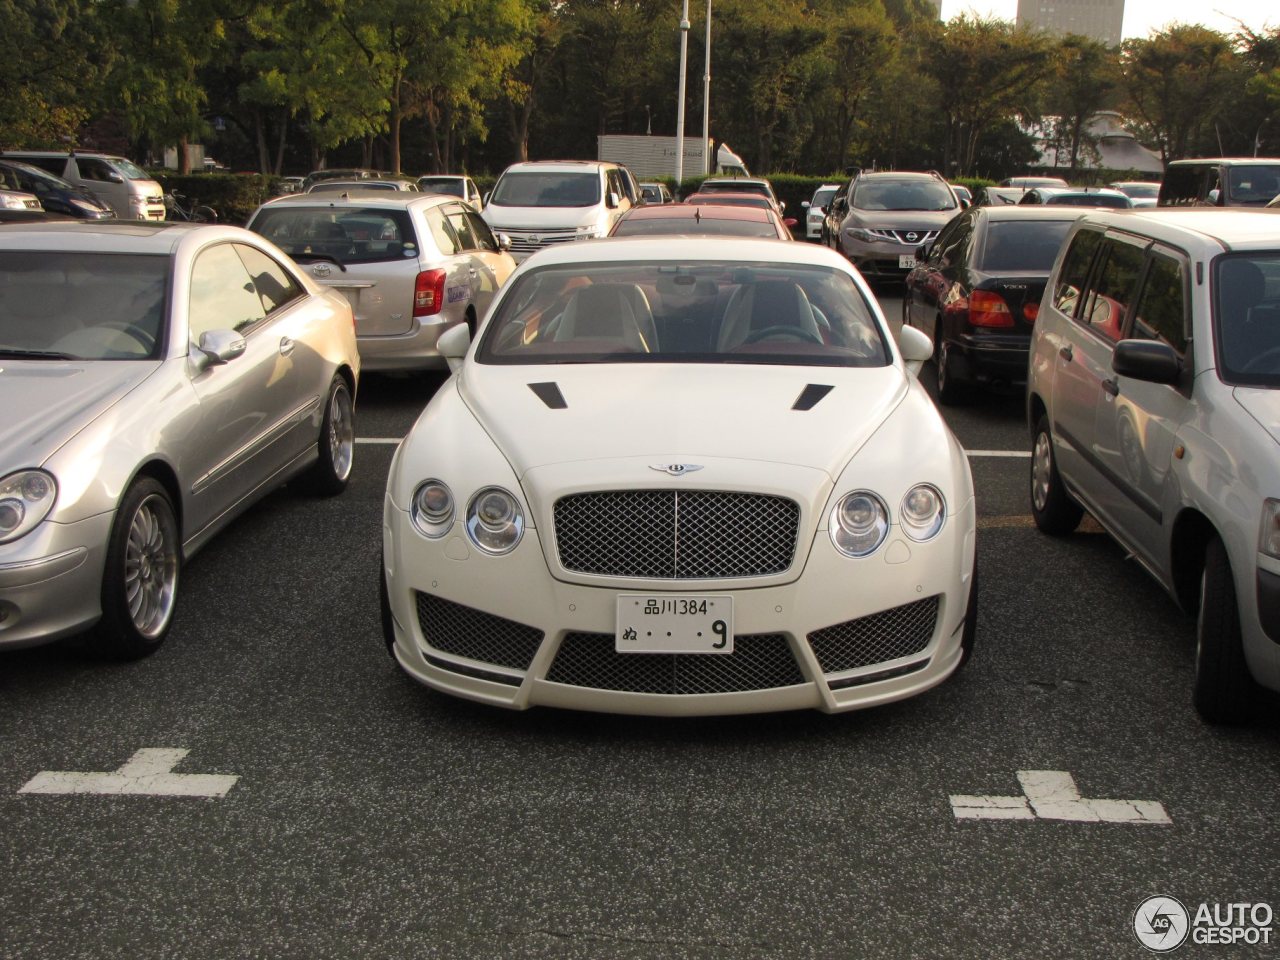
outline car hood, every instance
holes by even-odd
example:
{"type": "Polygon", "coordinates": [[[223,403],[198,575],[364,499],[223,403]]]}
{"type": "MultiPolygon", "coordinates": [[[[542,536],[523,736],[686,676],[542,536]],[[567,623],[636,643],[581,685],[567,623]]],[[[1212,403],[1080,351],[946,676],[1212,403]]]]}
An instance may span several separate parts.
{"type": "Polygon", "coordinates": [[[74,435],[96,419],[149,376],[158,365],[151,361],[101,361],[80,363],[0,359],[0,408],[6,412],[0,423],[0,477],[16,470],[40,466],[74,435]]]}
{"type": "Polygon", "coordinates": [[[726,364],[632,364],[494,365],[469,363],[458,385],[461,396],[521,479],[531,470],[548,465],[645,458],[658,465],[704,462],[709,459],[782,464],[816,469],[833,479],[907,394],[907,375],[899,367],[847,368],[726,364]]]}
{"type": "Polygon", "coordinates": [[[895,211],[854,208],[850,211],[847,222],[849,226],[860,226],[875,229],[910,230],[938,230],[958,214],[959,208],[941,211],[927,210],[911,210],[895,211]]]}
{"type": "Polygon", "coordinates": [[[598,205],[587,207],[525,207],[496,205],[491,202],[482,212],[482,217],[494,231],[509,229],[520,230],[571,230],[579,226],[591,226],[600,223],[602,206],[598,205]]]}
{"type": "Polygon", "coordinates": [[[1233,392],[1235,399],[1263,428],[1276,442],[1280,444],[1280,389],[1268,388],[1236,387],[1233,392]]]}

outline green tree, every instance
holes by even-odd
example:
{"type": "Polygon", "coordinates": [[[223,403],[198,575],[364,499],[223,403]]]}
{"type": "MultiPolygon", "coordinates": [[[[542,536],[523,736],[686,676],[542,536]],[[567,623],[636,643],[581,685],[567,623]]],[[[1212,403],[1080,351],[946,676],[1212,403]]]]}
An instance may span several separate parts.
{"type": "Polygon", "coordinates": [[[1097,140],[1088,133],[1090,119],[1100,110],[1110,105],[1119,81],[1117,58],[1103,43],[1078,35],[1068,35],[1060,40],[1054,53],[1052,74],[1046,90],[1046,111],[1053,116],[1051,140],[1059,158],[1064,154],[1069,158],[1069,170],[1074,174],[1079,167],[1082,153],[1096,152],[1097,140]]]}

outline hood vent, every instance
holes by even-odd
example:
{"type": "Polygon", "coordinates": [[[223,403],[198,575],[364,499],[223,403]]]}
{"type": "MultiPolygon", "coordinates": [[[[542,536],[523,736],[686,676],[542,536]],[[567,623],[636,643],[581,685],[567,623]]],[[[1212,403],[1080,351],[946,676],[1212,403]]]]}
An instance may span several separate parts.
{"type": "Polygon", "coordinates": [[[567,404],[556,382],[539,382],[528,385],[538,398],[542,400],[549,409],[567,409],[567,404]]]}
{"type": "Polygon", "coordinates": [[[791,408],[798,411],[808,411],[814,407],[833,389],[833,385],[808,384],[802,391],[791,408]]]}

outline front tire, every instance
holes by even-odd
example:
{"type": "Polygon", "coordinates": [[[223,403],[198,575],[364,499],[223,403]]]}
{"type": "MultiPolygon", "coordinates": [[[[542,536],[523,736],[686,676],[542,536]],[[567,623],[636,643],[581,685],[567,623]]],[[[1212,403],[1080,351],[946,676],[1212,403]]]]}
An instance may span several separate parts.
{"type": "Polygon", "coordinates": [[[1033,445],[1030,476],[1031,509],[1036,525],[1044,533],[1055,536],[1063,536],[1074,532],[1082,520],[1084,510],[1068,494],[1057,469],[1051,433],[1047,416],[1042,415],[1037,423],[1033,445]]]}
{"type": "Polygon", "coordinates": [[[1193,701],[1197,711],[1206,722],[1217,724],[1237,724],[1248,720],[1256,690],[1245,659],[1239,611],[1229,558],[1221,540],[1215,535],[1207,545],[1201,583],[1200,606],[1197,619],[1197,639],[1193,701]]]}
{"type": "Polygon", "coordinates": [[[118,660],[134,660],[151,654],[162,645],[170,628],[177,599],[180,565],[180,536],[174,508],[168,492],[157,480],[146,476],[138,478],[128,489],[116,513],[108,545],[101,591],[102,618],[87,639],[90,650],[118,660]]]}
{"type": "Polygon", "coordinates": [[[305,491],[318,496],[333,496],[343,492],[348,483],[353,463],[354,447],[354,417],[351,393],[344,378],[338,373],[330,384],[318,440],[318,461],[301,479],[301,485],[305,491]]]}

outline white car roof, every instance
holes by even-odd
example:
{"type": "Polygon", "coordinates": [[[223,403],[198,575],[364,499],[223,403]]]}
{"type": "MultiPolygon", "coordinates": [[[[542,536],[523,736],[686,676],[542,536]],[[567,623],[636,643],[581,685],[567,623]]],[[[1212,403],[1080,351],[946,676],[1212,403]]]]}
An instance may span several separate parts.
{"type": "Polygon", "coordinates": [[[1184,248],[1208,244],[1234,250],[1280,249],[1280,210],[1253,209],[1175,208],[1146,207],[1113,212],[1090,211],[1081,218],[1087,222],[1102,224],[1121,230],[1139,233],[1184,248]]]}
{"type": "Polygon", "coordinates": [[[257,236],[240,227],[167,221],[151,223],[128,221],[60,222],[18,223],[0,228],[0,249],[41,249],[74,251],[171,255],[183,241],[197,231],[202,231],[201,239],[216,232],[236,240],[257,236]]]}
{"type": "Polygon", "coordinates": [[[463,202],[460,197],[444,194],[427,193],[416,191],[382,190],[362,191],[353,189],[339,193],[328,193],[324,192],[293,194],[276,198],[263,205],[274,208],[292,206],[312,207],[317,206],[404,209],[419,207],[424,208],[452,202],[463,202]]]}
{"type": "Polygon", "coordinates": [[[828,266],[853,274],[853,268],[847,259],[826,247],[781,239],[716,237],[712,243],[705,237],[660,236],[656,237],[637,236],[609,238],[581,243],[551,245],[535,253],[521,264],[522,272],[529,263],[540,266],[638,261],[671,261],[677,263],[701,261],[736,261],[828,266]]]}
{"type": "Polygon", "coordinates": [[[504,172],[524,172],[529,171],[552,172],[597,172],[606,168],[615,168],[621,166],[617,163],[606,161],[528,161],[509,165],[504,172]]]}

